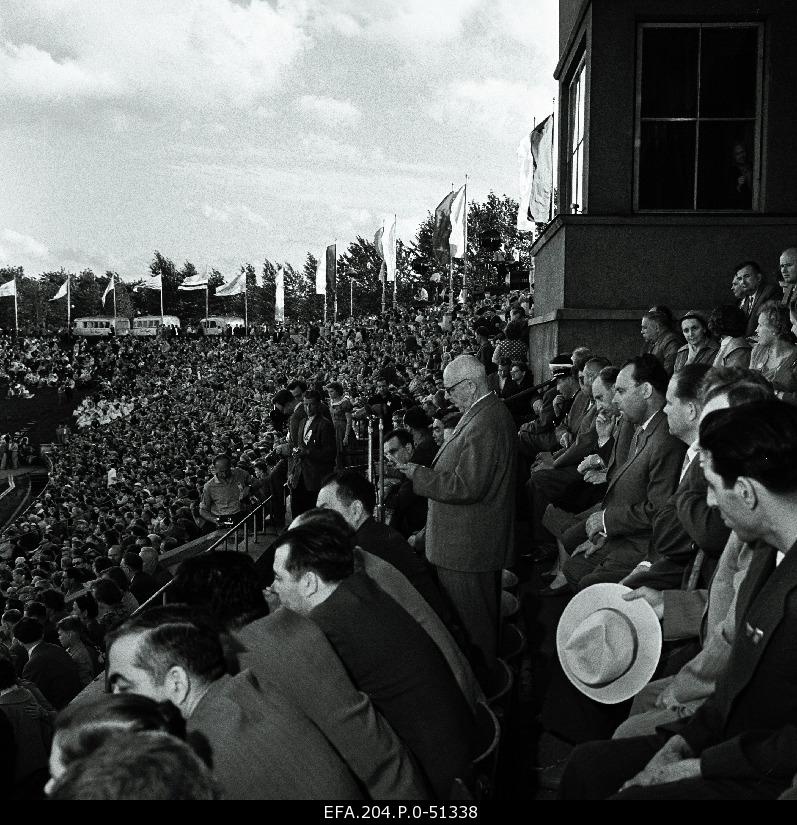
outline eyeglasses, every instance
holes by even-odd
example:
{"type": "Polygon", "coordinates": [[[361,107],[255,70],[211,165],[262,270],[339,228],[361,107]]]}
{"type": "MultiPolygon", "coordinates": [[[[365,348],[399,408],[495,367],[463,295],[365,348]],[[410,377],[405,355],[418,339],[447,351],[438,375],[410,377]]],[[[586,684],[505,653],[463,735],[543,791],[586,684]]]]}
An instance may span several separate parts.
{"type": "Polygon", "coordinates": [[[465,381],[470,380],[466,378],[459,381],[448,387],[444,386],[443,385],[443,389],[446,394],[450,394],[457,386],[465,381]]]}

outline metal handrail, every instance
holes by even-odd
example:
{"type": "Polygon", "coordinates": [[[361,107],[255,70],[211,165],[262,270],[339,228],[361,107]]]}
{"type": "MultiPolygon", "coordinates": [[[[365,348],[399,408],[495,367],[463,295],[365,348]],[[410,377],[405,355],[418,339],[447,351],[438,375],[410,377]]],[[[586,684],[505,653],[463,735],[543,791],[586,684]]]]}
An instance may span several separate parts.
{"type": "MultiPolygon", "coordinates": [[[[229,537],[235,534],[235,551],[248,553],[249,547],[249,538],[250,534],[248,520],[252,518],[252,542],[257,541],[258,531],[258,517],[272,500],[272,496],[270,495],[259,503],[237,523],[219,537],[207,548],[197,556],[216,551],[223,542],[225,551],[229,551],[229,537]],[[243,529],[243,549],[239,551],[238,531],[243,529]]],[[[173,585],[173,579],[166,583],[133,611],[132,615],[136,615],[161,597],[165,606],[165,593],[173,585]]],[[[261,523],[261,530],[265,531],[265,525],[261,523]]]]}

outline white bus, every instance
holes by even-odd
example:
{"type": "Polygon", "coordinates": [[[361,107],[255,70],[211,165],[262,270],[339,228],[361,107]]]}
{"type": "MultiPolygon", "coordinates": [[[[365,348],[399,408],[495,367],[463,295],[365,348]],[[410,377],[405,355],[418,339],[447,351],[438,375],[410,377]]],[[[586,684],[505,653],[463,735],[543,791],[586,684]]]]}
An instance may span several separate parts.
{"type": "Polygon", "coordinates": [[[126,317],[98,316],[86,317],[75,318],[73,322],[73,335],[81,337],[104,337],[114,335],[121,336],[130,334],[130,321],[126,317]]]}
{"type": "Polygon", "coordinates": [[[244,319],[240,317],[230,316],[209,316],[208,318],[200,320],[199,324],[203,329],[205,335],[223,335],[226,327],[230,325],[233,329],[245,327],[245,323],[244,319]]]}
{"type": "Polygon", "coordinates": [[[134,318],[131,333],[134,336],[154,336],[158,335],[162,327],[165,329],[180,329],[180,319],[176,316],[170,315],[159,316],[142,316],[134,318]]]}

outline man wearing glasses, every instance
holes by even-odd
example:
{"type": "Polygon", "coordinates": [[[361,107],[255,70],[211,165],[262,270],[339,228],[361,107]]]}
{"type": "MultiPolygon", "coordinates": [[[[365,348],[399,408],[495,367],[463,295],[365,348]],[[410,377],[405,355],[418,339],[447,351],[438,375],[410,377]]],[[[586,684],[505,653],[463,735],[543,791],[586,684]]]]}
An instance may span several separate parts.
{"type": "Polygon", "coordinates": [[[447,398],[464,414],[451,438],[444,443],[430,468],[410,462],[397,466],[412,481],[414,492],[429,499],[425,546],[428,560],[437,568],[438,576],[473,644],[483,654],[486,667],[491,668],[496,662],[500,608],[500,573],[510,553],[513,539],[516,449],[517,438],[513,418],[504,405],[489,389],[484,366],[474,356],[464,355],[452,361],[444,370],[444,387],[447,398]]]}

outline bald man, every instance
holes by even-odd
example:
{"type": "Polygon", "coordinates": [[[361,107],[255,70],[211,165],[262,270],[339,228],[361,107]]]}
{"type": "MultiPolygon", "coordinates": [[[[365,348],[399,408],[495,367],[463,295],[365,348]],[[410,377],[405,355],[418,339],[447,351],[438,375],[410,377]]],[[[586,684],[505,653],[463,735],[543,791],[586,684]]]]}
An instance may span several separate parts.
{"type": "Polygon", "coordinates": [[[484,365],[474,356],[464,355],[452,360],[443,373],[445,395],[463,414],[450,439],[445,442],[437,454],[431,467],[410,463],[398,467],[413,483],[414,492],[429,499],[425,544],[428,560],[436,567],[440,584],[449,596],[472,643],[483,654],[485,667],[492,668],[496,662],[500,613],[500,572],[510,554],[513,538],[517,431],[511,415],[501,401],[489,390],[484,365]]]}
{"type": "Polygon", "coordinates": [[[783,251],[780,256],[779,262],[779,266],[781,277],[780,283],[783,288],[783,304],[787,306],[791,303],[797,283],[797,247],[792,247],[783,251]]]}

